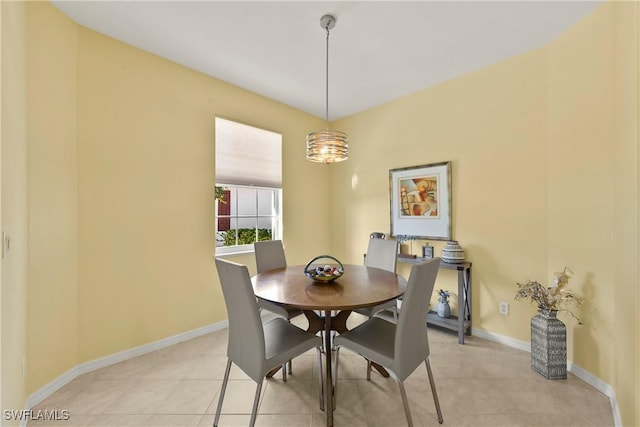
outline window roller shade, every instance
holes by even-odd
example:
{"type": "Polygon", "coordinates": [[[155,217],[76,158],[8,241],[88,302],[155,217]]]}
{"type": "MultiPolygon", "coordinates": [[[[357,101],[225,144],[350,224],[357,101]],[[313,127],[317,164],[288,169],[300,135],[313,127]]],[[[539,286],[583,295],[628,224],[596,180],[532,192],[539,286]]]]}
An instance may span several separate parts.
{"type": "Polygon", "coordinates": [[[281,188],[282,180],[281,154],[282,138],[280,134],[220,118],[215,119],[215,139],[216,147],[215,174],[217,183],[236,185],[252,185],[275,188],[281,188]]]}

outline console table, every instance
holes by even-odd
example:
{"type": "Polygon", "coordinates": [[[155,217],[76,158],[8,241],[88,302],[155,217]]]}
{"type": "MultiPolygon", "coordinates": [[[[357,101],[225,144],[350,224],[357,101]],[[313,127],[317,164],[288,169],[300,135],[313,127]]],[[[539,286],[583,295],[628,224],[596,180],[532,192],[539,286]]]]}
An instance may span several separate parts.
{"type": "MultiPolygon", "coordinates": [[[[441,260],[440,269],[456,270],[458,278],[458,299],[457,316],[453,316],[449,318],[442,318],[437,315],[435,311],[429,311],[427,318],[427,323],[453,330],[457,330],[459,344],[464,344],[464,334],[471,335],[471,268],[472,264],[470,262],[456,263],[447,263],[441,260]]],[[[412,264],[423,262],[424,258],[410,258],[398,257],[398,262],[412,264]]]]}

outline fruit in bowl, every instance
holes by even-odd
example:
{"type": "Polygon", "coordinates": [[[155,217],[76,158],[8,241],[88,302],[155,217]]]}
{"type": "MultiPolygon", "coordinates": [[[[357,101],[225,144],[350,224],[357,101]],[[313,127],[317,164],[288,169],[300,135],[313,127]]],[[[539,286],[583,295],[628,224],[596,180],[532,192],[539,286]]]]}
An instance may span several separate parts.
{"type": "Polygon", "coordinates": [[[344,272],[344,266],[336,259],[329,256],[315,257],[305,268],[305,275],[317,282],[326,283],[333,281],[342,276],[344,272]],[[312,263],[323,257],[331,259],[338,262],[338,266],[327,264],[312,265],[312,263]]]}
{"type": "Polygon", "coordinates": [[[325,265],[324,267],[319,266],[314,270],[316,276],[326,276],[324,277],[338,276],[342,274],[342,273],[337,267],[333,267],[329,265],[325,265]]]}

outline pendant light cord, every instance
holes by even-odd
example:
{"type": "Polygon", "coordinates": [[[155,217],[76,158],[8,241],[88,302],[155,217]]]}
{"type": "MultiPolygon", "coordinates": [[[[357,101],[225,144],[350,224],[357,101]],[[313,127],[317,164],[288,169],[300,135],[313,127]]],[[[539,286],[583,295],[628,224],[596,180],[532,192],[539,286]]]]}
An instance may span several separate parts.
{"type": "Polygon", "coordinates": [[[325,28],[326,30],[326,93],[325,114],[327,125],[327,130],[329,130],[328,108],[329,96],[329,32],[330,34],[329,28],[329,24],[328,22],[325,28]]]}
{"type": "Polygon", "coordinates": [[[306,158],[312,162],[323,163],[327,164],[332,163],[341,162],[348,159],[348,137],[346,133],[337,131],[330,130],[329,113],[329,47],[330,29],[334,28],[336,19],[334,15],[326,14],[320,18],[320,27],[325,29],[326,33],[325,84],[325,110],[326,130],[312,132],[307,135],[306,142],[306,158]]]}

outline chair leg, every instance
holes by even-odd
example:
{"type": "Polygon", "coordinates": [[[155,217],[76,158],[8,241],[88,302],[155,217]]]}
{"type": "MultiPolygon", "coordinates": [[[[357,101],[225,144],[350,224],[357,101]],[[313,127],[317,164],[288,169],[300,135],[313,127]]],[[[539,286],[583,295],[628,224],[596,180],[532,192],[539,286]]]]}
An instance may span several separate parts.
{"type": "MultiPolygon", "coordinates": [[[[291,375],[292,375],[292,360],[290,359],[287,364],[288,366],[288,374],[291,375]]],[[[289,318],[287,318],[287,322],[291,324],[291,319],[289,318]]],[[[283,379],[286,383],[286,376],[283,376],[283,379]]],[[[283,371],[284,373],[284,368],[285,366],[283,364],[283,371]]]]}
{"type": "MultiPolygon", "coordinates": [[[[371,376],[372,366],[371,362],[369,359],[365,359],[367,360],[367,367],[366,378],[369,382],[371,380],[371,376]]],[[[370,314],[369,319],[370,319],[374,316],[372,316],[370,314]]],[[[394,319],[395,317],[395,310],[394,312],[394,319]]]]}
{"type": "Polygon", "coordinates": [[[255,393],[251,416],[249,424],[249,427],[254,427],[257,415],[258,405],[259,403],[261,390],[264,379],[264,378],[258,382],[255,393]]]}
{"type": "Polygon", "coordinates": [[[443,423],[443,419],[441,410],[437,393],[435,383],[430,365],[429,359],[426,357],[425,362],[431,388],[438,417],[438,420],[441,425],[443,423]]]}
{"type": "Polygon", "coordinates": [[[335,410],[337,403],[336,397],[337,395],[338,372],[339,362],[339,351],[340,347],[336,347],[335,352],[333,375],[333,380],[334,384],[330,385],[332,386],[332,392],[333,406],[334,410],[335,410]]]}
{"type": "Polygon", "coordinates": [[[413,427],[413,424],[409,406],[407,397],[403,382],[399,380],[398,379],[398,383],[401,395],[407,421],[409,427],[413,427]]]}
{"type": "Polygon", "coordinates": [[[323,378],[322,363],[322,352],[320,347],[317,348],[318,360],[318,381],[319,395],[320,411],[325,411],[324,390],[323,384],[324,384],[323,378]]]}
{"type": "Polygon", "coordinates": [[[283,382],[287,382],[287,364],[286,362],[282,365],[281,370],[282,368],[282,374],[283,382]]]}
{"type": "Polygon", "coordinates": [[[222,384],[216,412],[213,425],[215,427],[217,427],[219,420],[221,412],[222,405],[228,382],[231,365],[231,360],[229,357],[226,367],[223,382],[222,384]]]}

